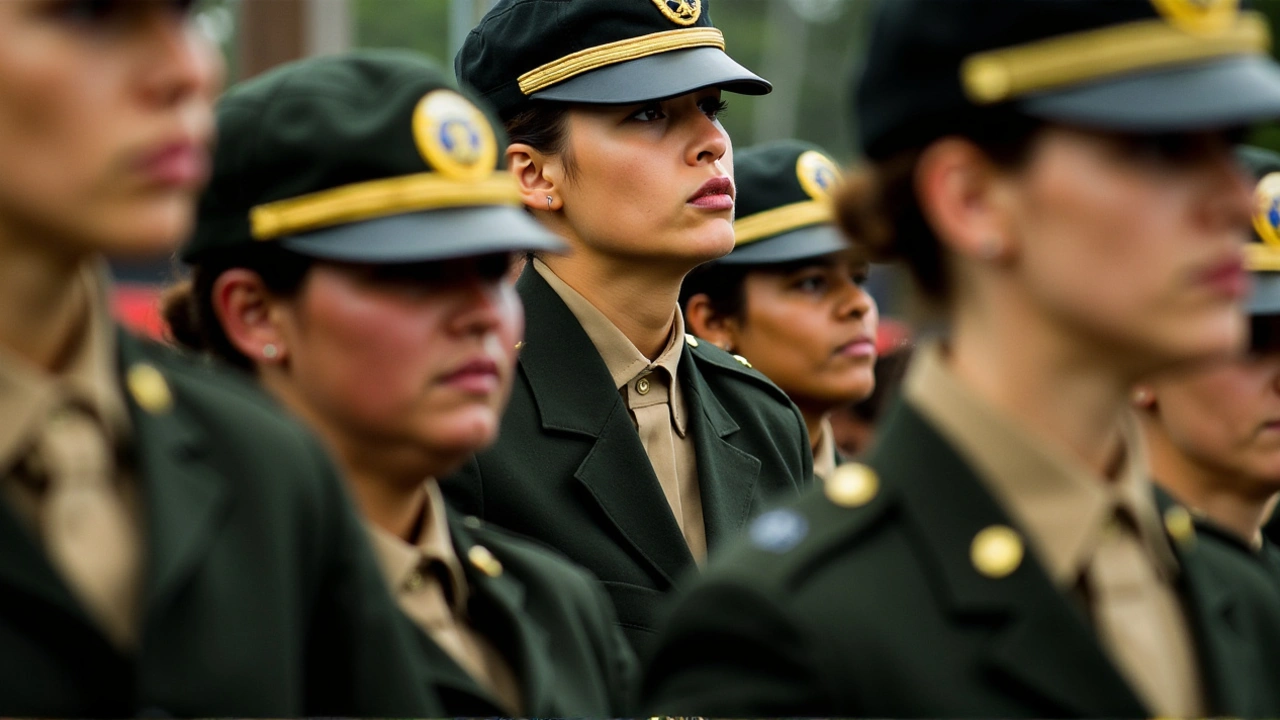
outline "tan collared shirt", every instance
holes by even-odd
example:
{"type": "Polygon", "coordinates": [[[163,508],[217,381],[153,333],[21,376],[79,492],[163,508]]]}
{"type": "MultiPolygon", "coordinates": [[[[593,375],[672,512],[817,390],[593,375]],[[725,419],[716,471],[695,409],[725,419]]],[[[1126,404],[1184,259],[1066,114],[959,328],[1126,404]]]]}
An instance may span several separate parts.
{"type": "Polygon", "coordinates": [[[968,390],[946,366],[942,347],[935,343],[923,345],[905,379],[905,396],[972,465],[990,490],[1028,536],[1033,552],[1065,595],[1080,597],[1088,608],[1103,645],[1139,695],[1159,716],[1203,716],[1205,707],[1192,632],[1175,587],[1178,564],[1163,527],[1149,484],[1145,450],[1134,418],[1126,418],[1122,428],[1123,460],[1113,480],[1106,481],[1061,451],[1028,434],[968,390]]]}
{"type": "MultiPolygon", "coordinates": [[[[85,264],[77,279],[78,288],[89,300],[91,312],[63,370],[53,375],[0,347],[0,481],[5,501],[47,549],[60,541],[49,533],[59,531],[50,524],[45,501],[49,495],[50,448],[60,448],[59,464],[92,468],[94,488],[89,496],[96,512],[105,508],[116,521],[109,543],[70,545],[76,565],[91,573],[112,568],[121,575],[107,585],[113,589],[92,598],[83,595],[76,577],[63,577],[107,635],[120,646],[128,649],[135,640],[140,609],[142,534],[139,492],[130,468],[119,466],[115,449],[129,444],[132,430],[117,371],[115,326],[109,312],[107,270],[98,262],[85,264]],[[80,550],[102,555],[85,558],[80,550]]],[[[56,568],[65,572],[64,566],[51,557],[56,568]]]]}
{"type": "Polygon", "coordinates": [[[424,503],[417,541],[412,544],[380,528],[368,526],[375,553],[391,591],[403,612],[423,630],[507,711],[513,715],[520,715],[522,706],[519,685],[510,665],[487,639],[470,626],[467,614],[469,590],[464,569],[451,540],[444,501],[434,478],[424,482],[424,503]]]}
{"type": "Polygon", "coordinates": [[[672,329],[666,346],[657,359],[650,362],[608,318],[535,257],[532,265],[572,312],[600,354],[627,406],[640,438],[674,516],[695,559],[701,561],[706,556],[706,539],[694,443],[687,431],[687,410],[677,371],[685,343],[684,321],[677,307],[673,314],[672,329]]]}
{"type": "Polygon", "coordinates": [[[813,467],[815,476],[819,479],[826,480],[834,471],[837,465],[836,458],[836,449],[833,429],[829,420],[823,420],[817,442],[813,449],[813,467]]]}

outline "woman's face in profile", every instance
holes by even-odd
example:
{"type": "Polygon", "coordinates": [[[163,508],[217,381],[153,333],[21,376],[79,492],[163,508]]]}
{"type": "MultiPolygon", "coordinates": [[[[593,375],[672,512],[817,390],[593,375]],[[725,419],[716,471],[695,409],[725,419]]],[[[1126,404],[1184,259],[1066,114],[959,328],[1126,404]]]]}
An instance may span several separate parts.
{"type": "Polygon", "coordinates": [[[3,0],[0,4],[0,168],[0,243],[54,242],[70,257],[97,251],[126,255],[166,252],[191,230],[197,196],[208,175],[208,147],[213,135],[213,102],[222,82],[222,61],[214,46],[192,29],[186,3],[179,0],[3,0]]]}

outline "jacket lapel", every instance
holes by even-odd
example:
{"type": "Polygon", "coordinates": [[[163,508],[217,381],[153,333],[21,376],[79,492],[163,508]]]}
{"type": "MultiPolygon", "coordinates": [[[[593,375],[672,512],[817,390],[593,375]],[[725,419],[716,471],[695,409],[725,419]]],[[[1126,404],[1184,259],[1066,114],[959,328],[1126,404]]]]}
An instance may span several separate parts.
{"type": "Polygon", "coordinates": [[[989,629],[984,662],[998,682],[1022,688],[1017,694],[1039,699],[1035,712],[1045,716],[1085,716],[1146,717],[1150,715],[1105,654],[1084,617],[1054,586],[1042,566],[1029,554],[1012,574],[1000,579],[987,578],[974,569],[969,558],[971,543],[979,531],[993,524],[1015,526],[956,451],[909,405],[901,402],[891,416],[870,462],[887,482],[903,491],[912,527],[936,562],[946,603],[957,624],[989,629]]]}
{"type": "Polygon", "coordinates": [[[0,502],[0,604],[15,605],[19,596],[35,599],[73,619],[96,635],[100,632],[48,560],[44,551],[6,503],[0,502]]]}
{"type": "MultiPolygon", "coordinates": [[[[211,448],[197,421],[191,418],[173,381],[168,379],[172,401],[166,409],[143,409],[130,391],[126,396],[137,442],[138,476],[146,517],[148,577],[145,593],[145,606],[148,617],[164,605],[190,576],[212,544],[218,525],[224,517],[230,499],[226,482],[209,462],[211,448]]],[[[122,372],[127,376],[131,369],[143,365],[159,366],[149,361],[146,348],[135,339],[121,332],[120,348],[122,372]]]]}
{"type": "Polygon", "coordinates": [[[687,396],[687,406],[693,409],[689,419],[689,431],[694,441],[706,536],[709,550],[717,548],[719,543],[737,534],[745,525],[749,517],[761,465],[760,461],[751,453],[732,444],[729,439],[740,428],[716,397],[701,374],[691,353],[686,350],[679,366],[682,387],[687,396]]]}
{"type": "Polygon", "coordinates": [[[558,708],[547,707],[547,690],[553,682],[553,668],[548,637],[546,631],[530,621],[524,608],[525,590],[519,581],[506,572],[493,578],[477,569],[467,558],[474,544],[452,515],[450,525],[456,551],[462,560],[472,595],[468,609],[476,628],[483,628],[486,637],[509,663],[520,685],[523,715],[530,717],[557,715],[558,708]]]}
{"type": "MultiPolygon", "coordinates": [[[[586,333],[553,289],[532,268],[527,268],[516,285],[526,309],[528,336],[518,362],[537,404],[543,430],[553,434],[569,434],[590,445],[574,475],[603,516],[667,584],[695,565],[621,397],[613,388],[612,378],[586,333]]],[[[537,442],[561,442],[545,435],[537,442]]]]}

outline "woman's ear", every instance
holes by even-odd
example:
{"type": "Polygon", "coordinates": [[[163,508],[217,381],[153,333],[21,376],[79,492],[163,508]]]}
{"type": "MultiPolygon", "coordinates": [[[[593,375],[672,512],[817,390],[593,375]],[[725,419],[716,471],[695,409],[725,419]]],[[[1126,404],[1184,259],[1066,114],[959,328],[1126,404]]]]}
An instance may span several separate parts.
{"type": "Polygon", "coordinates": [[[537,212],[553,212],[563,208],[563,200],[560,196],[560,185],[563,179],[563,170],[559,157],[546,155],[525,143],[513,143],[507,147],[506,155],[509,170],[516,179],[523,203],[528,208],[537,212]]]}
{"type": "Polygon", "coordinates": [[[921,208],[941,243],[958,255],[989,263],[1006,261],[1016,253],[1016,235],[1012,230],[1006,199],[1009,189],[1007,179],[984,152],[968,139],[949,137],[934,142],[922,154],[916,168],[915,185],[921,208]]]}
{"type": "Polygon", "coordinates": [[[222,273],[214,283],[212,293],[213,307],[224,332],[233,346],[258,366],[281,365],[288,359],[289,349],[271,311],[278,301],[271,296],[261,278],[256,272],[241,268],[234,268],[222,273]]]}
{"type": "Polygon", "coordinates": [[[686,326],[690,333],[726,350],[736,347],[739,330],[739,324],[735,318],[726,318],[716,313],[708,295],[700,293],[689,298],[685,305],[684,312],[686,326]]]}

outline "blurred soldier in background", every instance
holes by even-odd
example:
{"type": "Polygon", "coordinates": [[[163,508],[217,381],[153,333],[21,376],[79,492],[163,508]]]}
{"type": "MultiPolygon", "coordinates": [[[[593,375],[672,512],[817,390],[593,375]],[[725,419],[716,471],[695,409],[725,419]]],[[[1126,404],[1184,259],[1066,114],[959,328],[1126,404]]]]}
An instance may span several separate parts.
{"type": "Polygon", "coordinates": [[[684,281],[680,293],[687,326],[694,335],[745,358],[789,395],[804,417],[812,449],[815,476],[827,478],[844,459],[837,452],[829,417],[836,408],[865,399],[874,390],[878,315],[875,302],[864,289],[869,264],[835,226],[830,196],[840,177],[838,166],[819,148],[796,141],[779,141],[742,150],[735,157],[736,210],[734,226],[736,247],[730,254],[695,269],[684,281]]]}
{"type": "Polygon", "coordinates": [[[168,251],[190,232],[213,129],[212,101],[220,86],[220,60],[188,23],[188,2],[164,0],[11,0],[0,4],[0,331],[0,713],[18,716],[175,716],[424,715],[440,711],[423,689],[410,632],[384,588],[358,521],[320,444],[245,383],[120,332],[108,316],[103,254],[136,255],[168,251]]]}
{"type": "Polygon", "coordinates": [[[690,587],[667,625],[641,692],[649,712],[717,716],[1114,716],[1273,715],[1280,711],[1280,596],[1258,569],[1220,547],[1195,542],[1191,515],[1179,506],[1159,513],[1129,399],[1134,383],[1160,370],[1238,352],[1246,337],[1241,307],[1248,285],[1241,257],[1249,225],[1252,187],[1237,167],[1232,148],[1243,125],[1280,115],[1280,71],[1269,57],[1266,21],[1233,1],[1149,0],[890,0],[880,5],[855,105],[861,144],[873,167],[839,194],[840,216],[851,237],[881,255],[903,258],[925,294],[942,304],[952,327],[948,340],[919,348],[897,404],[866,465],[845,465],[800,502],[758,517],[746,539],[690,587]]]}

